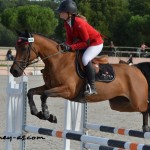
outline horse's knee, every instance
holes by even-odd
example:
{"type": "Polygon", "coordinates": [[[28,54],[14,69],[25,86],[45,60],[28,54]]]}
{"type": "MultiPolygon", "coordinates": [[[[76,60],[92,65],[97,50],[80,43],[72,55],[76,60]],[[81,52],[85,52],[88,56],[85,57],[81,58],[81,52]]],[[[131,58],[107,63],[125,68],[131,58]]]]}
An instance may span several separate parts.
{"type": "Polygon", "coordinates": [[[27,95],[28,99],[30,99],[33,95],[33,90],[31,89],[29,89],[27,95]]]}
{"type": "Polygon", "coordinates": [[[42,96],[41,94],[41,99],[42,101],[46,100],[48,96],[47,96],[45,92],[43,92],[42,96]]]}

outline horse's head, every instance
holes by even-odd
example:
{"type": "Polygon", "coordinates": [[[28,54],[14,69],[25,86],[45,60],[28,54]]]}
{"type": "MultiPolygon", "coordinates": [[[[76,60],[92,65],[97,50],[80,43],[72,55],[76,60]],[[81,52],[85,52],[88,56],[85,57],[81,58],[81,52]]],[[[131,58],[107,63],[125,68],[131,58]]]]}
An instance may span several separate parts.
{"type": "Polygon", "coordinates": [[[15,48],[16,48],[16,56],[10,70],[11,74],[15,77],[18,77],[22,75],[24,71],[25,68],[29,65],[30,65],[33,60],[38,57],[38,53],[36,49],[34,47],[34,38],[32,34],[28,33],[28,31],[23,32],[17,31],[18,36],[18,40],[17,40],[15,48]]]}

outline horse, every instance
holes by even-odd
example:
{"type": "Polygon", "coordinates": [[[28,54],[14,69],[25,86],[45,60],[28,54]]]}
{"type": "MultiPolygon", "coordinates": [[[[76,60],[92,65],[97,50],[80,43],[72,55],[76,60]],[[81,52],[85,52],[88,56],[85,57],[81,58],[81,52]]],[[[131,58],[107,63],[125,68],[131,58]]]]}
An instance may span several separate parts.
{"type": "Polygon", "coordinates": [[[47,97],[59,97],[63,98],[67,100],[88,103],[94,103],[103,101],[108,100],[111,109],[116,111],[123,112],[138,112],[142,113],[143,117],[143,125],[142,127],[143,131],[149,131],[148,120],[150,112],[150,107],[149,103],[150,99],[149,95],[150,73],[150,63],[145,62],[130,66],[126,64],[110,64],[114,70],[115,74],[115,79],[110,82],[96,82],[97,94],[86,96],[83,95],[86,83],[86,79],[81,78],[78,74],[76,70],[76,52],[68,52],[64,53],[59,45],[59,43],[42,35],[35,33],[30,33],[27,31],[22,31],[24,32],[17,31],[18,39],[15,46],[16,52],[16,56],[12,65],[10,69],[10,73],[15,77],[21,77],[24,73],[24,69],[33,63],[37,62],[39,58],[43,61],[45,65],[42,71],[44,85],[37,87],[29,89],[27,93],[28,101],[30,108],[31,114],[36,116],[41,119],[49,121],[53,123],[57,123],[57,117],[49,113],[47,102],[47,97]],[[41,100],[41,111],[37,110],[33,97],[35,95],[39,95],[41,100]]]}

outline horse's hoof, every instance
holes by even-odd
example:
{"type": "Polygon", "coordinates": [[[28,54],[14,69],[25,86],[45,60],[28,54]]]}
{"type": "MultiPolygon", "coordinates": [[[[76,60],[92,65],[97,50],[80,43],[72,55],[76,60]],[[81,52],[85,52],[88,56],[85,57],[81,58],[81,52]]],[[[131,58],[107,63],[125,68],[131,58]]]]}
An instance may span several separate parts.
{"type": "Polygon", "coordinates": [[[142,127],[144,133],[145,132],[150,132],[150,127],[147,125],[142,127]]]}
{"type": "Polygon", "coordinates": [[[37,115],[38,113],[37,109],[35,108],[37,107],[33,107],[31,110],[31,114],[33,115],[37,115]]]}
{"type": "Polygon", "coordinates": [[[48,120],[50,117],[50,115],[48,111],[44,112],[43,111],[43,116],[45,120],[48,120]]]}
{"type": "Polygon", "coordinates": [[[52,123],[57,123],[57,119],[56,116],[52,115],[51,113],[48,120],[49,121],[52,123]]]}
{"type": "Polygon", "coordinates": [[[41,119],[45,120],[43,114],[41,110],[40,112],[38,112],[36,116],[40,119],[41,119]]]}

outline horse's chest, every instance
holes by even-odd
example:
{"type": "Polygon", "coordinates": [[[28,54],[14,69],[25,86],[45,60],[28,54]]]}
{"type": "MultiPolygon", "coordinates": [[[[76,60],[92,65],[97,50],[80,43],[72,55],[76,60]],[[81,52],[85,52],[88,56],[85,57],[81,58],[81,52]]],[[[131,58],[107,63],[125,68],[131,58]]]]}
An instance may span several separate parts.
{"type": "Polygon", "coordinates": [[[57,86],[58,84],[59,86],[59,81],[56,76],[52,73],[48,73],[46,72],[44,73],[43,74],[43,78],[46,86],[50,88],[53,87],[57,86]]]}

